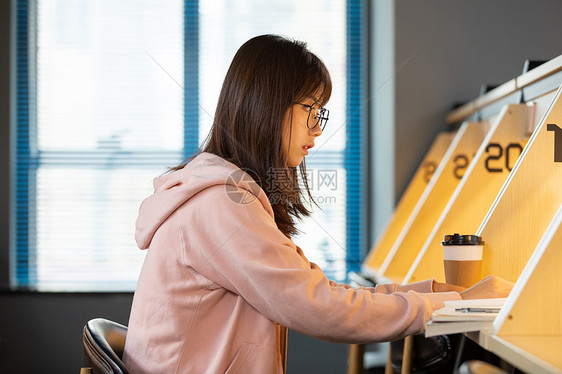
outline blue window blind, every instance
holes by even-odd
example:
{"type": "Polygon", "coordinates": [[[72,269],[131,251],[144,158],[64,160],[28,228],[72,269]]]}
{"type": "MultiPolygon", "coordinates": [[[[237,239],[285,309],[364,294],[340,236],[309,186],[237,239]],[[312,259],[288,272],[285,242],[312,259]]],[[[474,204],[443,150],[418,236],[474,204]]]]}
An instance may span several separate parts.
{"type": "Polygon", "coordinates": [[[29,224],[30,219],[28,207],[34,205],[34,193],[30,190],[30,186],[34,185],[34,174],[32,164],[30,144],[30,116],[31,112],[29,107],[30,95],[33,91],[30,85],[33,79],[30,75],[30,67],[28,46],[32,43],[34,30],[33,23],[29,26],[29,2],[19,0],[17,4],[15,13],[16,31],[16,89],[17,93],[16,104],[17,127],[14,138],[16,142],[15,152],[16,168],[12,167],[15,182],[12,187],[15,191],[15,199],[11,202],[12,224],[17,230],[12,230],[11,241],[11,248],[15,246],[16,250],[13,254],[10,278],[13,285],[28,285],[30,278],[34,280],[34,269],[29,260],[31,255],[30,250],[29,224]]]}
{"type": "Polygon", "coordinates": [[[363,141],[366,137],[364,128],[366,103],[364,82],[365,78],[364,55],[365,51],[364,46],[364,14],[366,13],[364,3],[360,1],[347,1],[347,57],[346,62],[347,90],[347,122],[346,129],[345,168],[347,172],[346,187],[347,271],[359,271],[362,258],[366,249],[365,224],[366,213],[363,208],[366,204],[366,191],[364,191],[364,181],[366,152],[363,141]]]}
{"type": "Polygon", "coordinates": [[[329,0],[311,4],[296,0],[264,2],[260,0],[232,1],[225,0],[183,1],[40,0],[33,2],[18,0],[16,4],[16,122],[13,164],[12,249],[12,286],[43,290],[72,291],[133,290],[144,256],[134,243],[134,224],[140,201],[152,192],[152,179],[194,152],[209,131],[221,84],[231,59],[239,46],[253,36],[266,33],[280,34],[309,42],[309,48],[323,59],[331,73],[334,85],[329,123],[307,160],[312,193],[322,209],[314,208],[314,214],[299,225],[305,234],[294,238],[311,260],[317,262],[332,279],[343,280],[348,270],[357,269],[362,252],[363,223],[362,154],[361,136],[364,122],[358,105],[363,95],[361,1],[329,0]]]}

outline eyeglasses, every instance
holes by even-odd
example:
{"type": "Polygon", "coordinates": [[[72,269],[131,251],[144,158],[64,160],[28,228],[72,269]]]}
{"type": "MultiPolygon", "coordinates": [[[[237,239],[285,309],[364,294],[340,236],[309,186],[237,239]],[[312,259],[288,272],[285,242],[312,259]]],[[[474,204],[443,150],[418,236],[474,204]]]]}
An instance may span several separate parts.
{"type": "Polygon", "coordinates": [[[309,105],[297,102],[294,104],[297,104],[307,108],[308,112],[307,123],[307,128],[312,129],[319,125],[321,130],[323,131],[329,118],[329,110],[317,104],[309,105]],[[315,111],[314,115],[312,120],[310,119],[312,111],[315,111]]]}

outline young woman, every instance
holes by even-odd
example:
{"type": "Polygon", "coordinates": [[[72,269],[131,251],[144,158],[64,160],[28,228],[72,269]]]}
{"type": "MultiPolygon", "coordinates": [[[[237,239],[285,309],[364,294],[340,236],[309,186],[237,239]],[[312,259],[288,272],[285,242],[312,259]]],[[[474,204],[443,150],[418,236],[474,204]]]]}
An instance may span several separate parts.
{"type": "Polygon", "coordinates": [[[510,285],[492,277],[466,291],[430,280],[404,286],[394,284],[357,289],[328,280],[319,267],[309,261],[290,238],[297,232],[295,220],[310,214],[303,201],[311,196],[307,186],[302,192],[297,181],[297,166],[306,182],[304,159],[328,120],[328,110],[323,109],[331,94],[331,80],[324,64],[301,43],[272,35],[262,35],[249,40],[237,52],[227,73],[220,95],[210,136],[199,155],[154,181],[155,192],[142,203],[136,226],[136,238],[139,248],[148,250],[134,297],[123,361],[132,373],[283,373],[285,364],[287,327],[327,341],[356,343],[391,340],[420,332],[434,309],[442,307],[445,300],[475,297],[504,297],[510,285]]]}

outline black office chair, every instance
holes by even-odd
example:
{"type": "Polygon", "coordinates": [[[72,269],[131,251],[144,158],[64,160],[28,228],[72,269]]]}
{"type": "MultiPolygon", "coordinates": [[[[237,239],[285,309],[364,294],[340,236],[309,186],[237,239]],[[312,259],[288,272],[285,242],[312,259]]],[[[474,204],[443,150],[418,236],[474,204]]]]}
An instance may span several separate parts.
{"type": "Polygon", "coordinates": [[[91,367],[91,374],[128,374],[128,371],[122,361],[127,331],[127,327],[112,321],[101,318],[98,318],[88,321],[83,330],[83,336],[84,358],[85,367],[91,367]]]}

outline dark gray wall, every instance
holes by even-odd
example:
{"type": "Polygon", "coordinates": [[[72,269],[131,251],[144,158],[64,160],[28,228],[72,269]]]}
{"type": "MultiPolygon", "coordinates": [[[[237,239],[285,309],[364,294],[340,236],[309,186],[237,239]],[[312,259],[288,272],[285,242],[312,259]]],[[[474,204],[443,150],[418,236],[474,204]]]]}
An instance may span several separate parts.
{"type": "Polygon", "coordinates": [[[0,1],[0,175],[4,177],[0,185],[0,287],[8,283],[8,275],[9,261],[8,257],[9,235],[9,161],[10,148],[9,141],[10,101],[10,26],[11,1],[0,1]]]}
{"type": "Polygon", "coordinates": [[[525,59],[547,60],[562,54],[562,23],[559,18],[562,13],[562,2],[558,0],[460,0],[453,1],[436,0],[396,0],[395,5],[395,63],[398,68],[405,64],[396,74],[395,109],[396,126],[395,169],[395,197],[399,198],[438,131],[446,129],[445,118],[455,102],[471,101],[478,95],[481,84],[503,83],[521,74],[525,59]]]}
{"type": "MultiPolygon", "coordinates": [[[[79,373],[83,360],[81,336],[83,327],[87,320],[99,317],[107,318],[126,325],[128,321],[132,294],[90,294],[16,293],[2,292],[0,296],[0,373],[16,373],[20,374],[31,373],[79,373]]],[[[288,373],[330,373],[339,374],[345,372],[347,356],[347,346],[343,344],[333,344],[324,342],[290,331],[289,335],[288,364],[288,373]]]]}
{"type": "Polygon", "coordinates": [[[131,294],[62,294],[40,293],[13,293],[5,292],[0,294],[0,373],[79,373],[83,362],[83,355],[81,339],[82,329],[87,320],[99,317],[107,318],[123,324],[127,324],[132,298],[131,294]]]}

